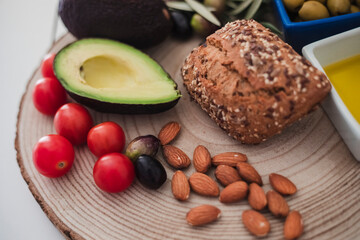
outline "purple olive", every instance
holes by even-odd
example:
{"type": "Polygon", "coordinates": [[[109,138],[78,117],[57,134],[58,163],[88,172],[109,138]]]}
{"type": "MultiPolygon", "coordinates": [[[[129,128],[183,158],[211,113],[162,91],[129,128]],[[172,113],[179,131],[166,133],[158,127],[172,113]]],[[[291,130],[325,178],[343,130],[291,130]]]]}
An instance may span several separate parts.
{"type": "Polygon", "coordinates": [[[130,142],[126,149],[125,155],[127,156],[134,162],[139,156],[144,154],[150,156],[155,156],[157,152],[160,145],[160,143],[159,139],[152,135],[147,135],[145,136],[141,136],[137,137],[130,142]]]}

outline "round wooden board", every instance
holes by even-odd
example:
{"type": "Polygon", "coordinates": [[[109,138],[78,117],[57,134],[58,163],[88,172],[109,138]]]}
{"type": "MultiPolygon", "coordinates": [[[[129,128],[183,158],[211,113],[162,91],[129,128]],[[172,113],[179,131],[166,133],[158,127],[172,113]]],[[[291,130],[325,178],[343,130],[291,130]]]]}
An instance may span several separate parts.
{"type": "MultiPolygon", "coordinates": [[[[325,114],[320,109],[288,128],[281,134],[259,145],[243,145],[227,136],[200,108],[196,103],[192,102],[182,84],[180,69],[186,55],[202,41],[194,38],[183,42],[170,39],[158,46],[147,51],[153,58],[157,60],[176,81],[183,95],[177,106],[166,112],[153,115],[126,115],[104,114],[90,110],[95,122],[114,121],[121,125],[126,132],[127,142],[137,136],[149,134],[157,135],[162,126],[170,121],[178,121],[182,126],[181,133],[172,144],[182,149],[191,157],[196,146],[201,144],[207,147],[213,155],[228,151],[237,151],[247,154],[249,161],[262,175],[265,191],[271,189],[267,175],[274,172],[287,176],[298,186],[298,192],[293,196],[287,197],[290,208],[301,212],[305,225],[302,239],[357,239],[360,235],[360,164],[353,157],[325,114]]],[[[70,172],[61,178],[51,179],[44,177],[37,172],[32,162],[32,148],[40,137],[55,132],[53,125],[53,118],[42,115],[33,106],[31,96],[35,81],[42,76],[38,69],[30,80],[26,91],[22,99],[18,117],[16,142],[17,158],[23,176],[35,198],[49,218],[68,239],[230,239],[254,239],[241,222],[242,211],[250,208],[246,200],[233,204],[221,204],[217,198],[202,197],[192,192],[187,202],[176,201],[171,192],[171,181],[174,171],[164,160],[159,152],[158,157],[165,167],[168,175],[166,183],[157,191],[146,189],[136,180],[131,187],[124,192],[116,194],[109,194],[101,191],[95,186],[92,175],[92,169],[96,159],[89,151],[86,145],[75,148],[76,156],[75,162],[70,172]],[[222,216],[217,222],[201,227],[190,227],[185,220],[185,216],[189,209],[201,204],[213,204],[222,210],[222,216]]],[[[268,211],[263,211],[272,226],[268,239],[282,239],[284,219],[274,218],[268,211]]],[[[53,45],[50,52],[56,52],[75,39],[70,35],[66,35],[53,45]]],[[[192,165],[184,171],[188,177],[195,171],[192,165]]],[[[209,176],[214,177],[212,171],[209,176]]]]}

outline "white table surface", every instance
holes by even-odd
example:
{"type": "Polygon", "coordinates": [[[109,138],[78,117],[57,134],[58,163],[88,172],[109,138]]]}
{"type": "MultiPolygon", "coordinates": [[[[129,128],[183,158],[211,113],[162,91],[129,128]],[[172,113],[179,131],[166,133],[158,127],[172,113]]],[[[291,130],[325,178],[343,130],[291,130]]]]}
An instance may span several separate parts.
{"type": "MultiPolygon", "coordinates": [[[[0,178],[0,240],[21,240],[44,239],[48,240],[65,239],[50,221],[35,200],[23,179],[16,161],[16,152],[14,147],[17,113],[21,97],[25,90],[26,84],[44,55],[51,45],[51,36],[57,5],[57,0],[0,0],[0,83],[0,111],[0,137],[1,155],[0,178]]],[[[67,31],[60,23],[57,33],[58,37],[67,31]]]]}

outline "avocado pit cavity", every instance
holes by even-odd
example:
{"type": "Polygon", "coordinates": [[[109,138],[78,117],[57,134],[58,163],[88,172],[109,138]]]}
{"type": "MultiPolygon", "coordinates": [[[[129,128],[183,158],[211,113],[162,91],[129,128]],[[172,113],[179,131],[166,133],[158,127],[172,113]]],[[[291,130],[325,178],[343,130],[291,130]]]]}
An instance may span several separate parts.
{"type": "Polygon", "coordinates": [[[80,75],[84,83],[92,87],[100,89],[105,88],[122,88],[136,84],[136,78],[134,77],[135,73],[127,63],[123,60],[113,56],[107,56],[97,56],[87,59],[80,68],[80,75]]]}

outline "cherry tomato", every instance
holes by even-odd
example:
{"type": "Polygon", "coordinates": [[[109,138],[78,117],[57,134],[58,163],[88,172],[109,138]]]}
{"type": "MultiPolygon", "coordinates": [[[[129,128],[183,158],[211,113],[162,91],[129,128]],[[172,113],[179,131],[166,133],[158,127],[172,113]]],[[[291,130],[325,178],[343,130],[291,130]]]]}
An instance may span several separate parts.
{"type": "Polygon", "coordinates": [[[54,178],[62,176],[69,171],[72,166],[74,159],[74,150],[72,144],[65,138],[59,135],[52,134],[42,137],[34,147],[33,152],[33,162],[35,166],[39,173],[47,177],[54,178]]]}
{"type": "Polygon", "coordinates": [[[34,88],[32,97],[34,105],[38,111],[44,114],[49,115],[54,115],[61,106],[66,103],[66,99],[67,97],[65,89],[62,86],[57,79],[53,78],[42,78],[37,81],[34,88]]]}
{"type": "Polygon", "coordinates": [[[89,132],[87,138],[87,143],[90,150],[95,156],[100,157],[105,154],[110,153],[116,152],[120,152],[123,150],[125,143],[125,135],[122,128],[114,122],[104,122],[93,127],[89,132]]]}
{"type": "Polygon", "coordinates": [[[49,77],[57,79],[56,78],[56,77],[53,70],[53,62],[56,54],[52,53],[48,53],[44,58],[41,64],[41,70],[43,77],[49,77]]]}
{"type": "Polygon", "coordinates": [[[114,193],[122,191],[126,189],[130,186],[134,179],[135,175],[134,167],[130,159],[126,155],[119,153],[110,153],[102,156],[95,164],[93,170],[93,175],[96,185],[102,190],[110,193],[114,193]]]}
{"type": "Polygon", "coordinates": [[[72,144],[77,145],[81,144],[86,142],[87,135],[89,131],[93,125],[93,121],[91,116],[87,110],[82,106],[76,103],[69,103],[64,105],[56,112],[54,120],[54,124],[56,132],[60,135],[68,139],[72,144]]]}

